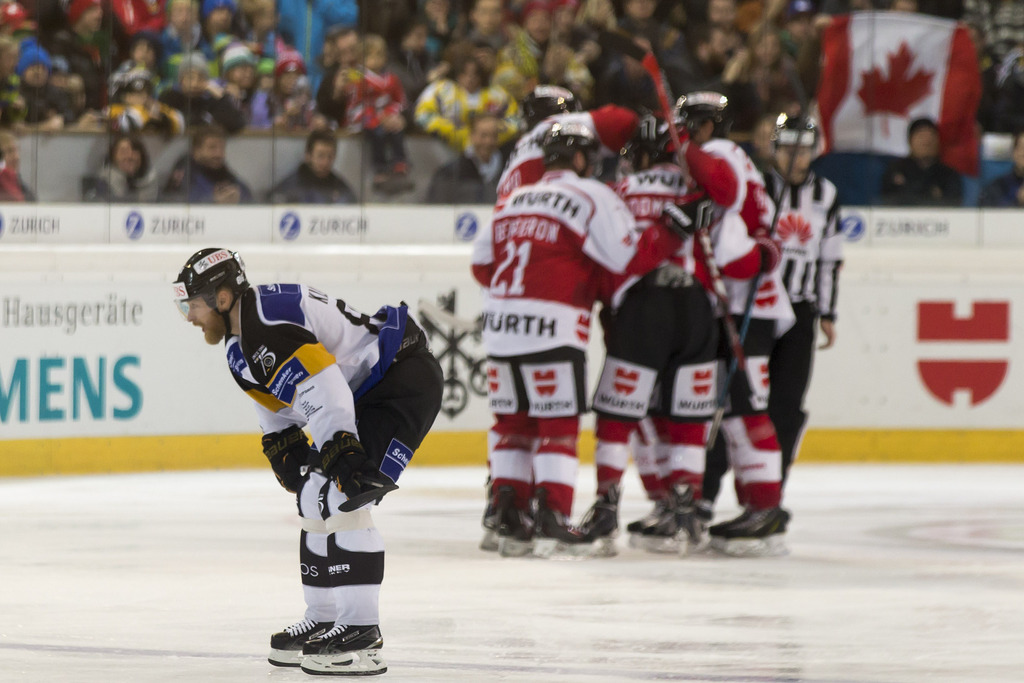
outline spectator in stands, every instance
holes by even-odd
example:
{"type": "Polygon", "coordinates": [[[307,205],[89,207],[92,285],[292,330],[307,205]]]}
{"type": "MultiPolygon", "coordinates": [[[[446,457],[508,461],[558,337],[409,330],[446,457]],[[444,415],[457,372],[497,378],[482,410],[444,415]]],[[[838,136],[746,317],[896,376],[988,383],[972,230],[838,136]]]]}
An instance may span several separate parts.
{"type": "MultiPolygon", "coordinates": [[[[399,48],[393,51],[388,68],[399,80],[408,102],[415,102],[427,85],[441,77],[447,72],[449,65],[445,62],[437,62],[426,48],[427,26],[422,20],[413,20],[405,28],[401,36],[399,48]]],[[[403,114],[409,124],[413,123],[413,107],[406,107],[403,114]]]]}
{"type": "Polygon", "coordinates": [[[28,18],[28,13],[23,5],[12,0],[3,4],[0,8],[0,35],[13,37],[20,40],[29,35],[35,34],[36,24],[28,18]]]}
{"type": "Polygon", "coordinates": [[[750,32],[747,41],[747,51],[749,58],[746,72],[743,76],[754,88],[763,111],[776,114],[784,112],[791,116],[799,114],[801,99],[797,89],[799,76],[794,58],[784,51],[779,30],[772,23],[762,23],[750,32]]]}
{"type": "Polygon", "coordinates": [[[20,90],[20,81],[16,73],[19,56],[18,42],[13,38],[9,37],[0,37],[0,127],[10,128],[23,122],[26,114],[26,104],[20,90]]]}
{"type": "Polygon", "coordinates": [[[361,47],[359,35],[354,29],[341,27],[330,31],[322,58],[323,77],[316,92],[316,110],[324,116],[332,128],[336,128],[345,126],[347,104],[345,90],[350,70],[358,68],[361,62],[361,47]]]}
{"type": "Polygon", "coordinates": [[[1024,127],[1024,45],[1012,49],[994,71],[995,80],[992,96],[992,111],[990,127],[991,132],[1012,132],[1024,127]]]}
{"type": "Polygon", "coordinates": [[[73,121],[76,130],[98,132],[104,130],[103,121],[100,112],[87,109],[87,102],[84,82],[79,74],[67,74],[64,89],[66,94],[71,114],[69,122],[73,121]]]}
{"type": "Polygon", "coordinates": [[[154,82],[158,91],[163,70],[164,62],[162,55],[162,44],[159,34],[147,31],[140,31],[131,37],[128,53],[130,62],[136,67],[144,68],[154,75],[154,82]]]}
{"type": "Polygon", "coordinates": [[[454,11],[450,0],[423,0],[420,4],[420,17],[427,23],[428,31],[427,48],[435,58],[440,57],[449,44],[453,43],[453,38],[460,33],[460,18],[458,12],[454,11]]]}
{"type": "Polygon", "coordinates": [[[475,0],[468,14],[468,30],[463,39],[473,44],[487,43],[498,53],[508,42],[508,36],[505,27],[505,18],[501,0],[475,0]]]}
{"type": "Polygon", "coordinates": [[[491,113],[502,121],[498,144],[503,145],[517,136],[522,125],[518,104],[505,90],[488,84],[489,74],[484,73],[472,53],[472,46],[460,44],[450,47],[450,76],[430,84],[420,95],[415,108],[415,121],[421,129],[444,140],[458,152],[463,151],[468,142],[470,117],[477,113],[491,113]]]}
{"type": "Polygon", "coordinates": [[[142,32],[148,32],[158,34],[163,30],[166,24],[166,14],[164,10],[164,3],[157,0],[110,0],[110,6],[115,17],[127,36],[133,37],[142,32]]]}
{"type": "Polygon", "coordinates": [[[82,197],[84,201],[93,202],[126,203],[151,203],[157,201],[158,191],[156,173],[150,162],[149,154],[142,142],[133,134],[122,133],[115,136],[112,140],[107,155],[98,174],[84,177],[82,181],[82,197]]]}
{"type": "Polygon", "coordinates": [[[773,138],[776,133],[776,126],[779,112],[766,114],[759,120],[753,129],[750,142],[749,155],[757,168],[763,175],[767,175],[774,167],[774,145],[773,138]]]}
{"type": "Polygon", "coordinates": [[[256,90],[256,74],[257,58],[245,43],[237,42],[231,45],[222,53],[221,78],[219,84],[234,106],[242,112],[247,125],[251,120],[252,103],[256,90]]]}
{"type": "Polygon", "coordinates": [[[200,52],[193,52],[182,58],[178,66],[178,78],[174,87],[160,94],[159,101],[181,112],[184,115],[187,127],[216,124],[232,135],[245,127],[245,116],[239,108],[234,105],[223,89],[210,79],[207,61],[200,52]]]}
{"type": "Polygon", "coordinates": [[[111,131],[121,133],[149,132],[162,134],[167,137],[182,134],[185,129],[185,119],[182,113],[169,105],[159,102],[155,95],[155,77],[149,70],[139,66],[134,66],[111,76],[111,103],[107,111],[111,131]]]}
{"type": "Polygon", "coordinates": [[[592,97],[593,79],[586,65],[577,59],[571,48],[565,44],[551,41],[551,9],[547,2],[533,0],[524,6],[521,19],[522,27],[515,30],[511,40],[498,55],[498,65],[491,83],[504,88],[519,102],[539,84],[550,84],[562,86],[575,93],[578,98],[585,103],[589,103],[592,97]]]}
{"type": "Polygon", "coordinates": [[[940,138],[935,122],[927,118],[920,118],[913,121],[908,128],[909,157],[893,160],[887,167],[882,180],[882,199],[885,204],[901,206],[959,206],[962,201],[962,184],[960,176],[956,171],[940,162],[940,138]]]}
{"type": "Polygon", "coordinates": [[[100,0],[71,0],[67,9],[67,23],[70,29],[57,32],[50,47],[51,56],[60,55],[67,60],[70,70],[83,78],[88,109],[98,111],[106,105],[107,77],[111,67],[111,31],[104,30],[104,11],[100,0]]]}
{"type": "Polygon", "coordinates": [[[17,67],[21,96],[25,104],[25,124],[37,126],[39,130],[52,132],[62,129],[72,116],[66,94],[49,83],[52,64],[49,54],[32,39],[27,39],[23,45],[17,67]]]}
{"type": "Polygon", "coordinates": [[[454,160],[438,168],[434,173],[427,191],[425,202],[433,204],[494,204],[497,200],[497,185],[506,159],[498,148],[498,138],[501,122],[496,116],[485,113],[473,117],[470,130],[469,144],[461,155],[454,160]]]}
{"type": "Polygon", "coordinates": [[[275,128],[285,130],[307,130],[312,126],[321,128],[324,124],[324,117],[315,111],[315,103],[310,92],[304,64],[299,53],[293,50],[279,52],[274,72],[274,86],[270,91],[260,90],[253,97],[251,112],[250,126],[255,129],[275,128]]]}
{"type": "Polygon", "coordinates": [[[245,41],[252,54],[276,60],[278,35],[277,26],[277,15],[274,0],[250,0],[250,2],[241,4],[249,30],[245,37],[245,41]]]}
{"type": "Polygon", "coordinates": [[[665,74],[673,92],[687,92],[681,80],[687,57],[682,35],[679,31],[660,20],[654,15],[658,4],[657,0],[624,0],[622,16],[618,23],[619,29],[637,39],[643,39],[651,48],[658,60],[659,65],[665,74]]]}
{"type": "Polygon", "coordinates": [[[978,28],[984,43],[984,48],[996,64],[1001,63],[1012,50],[1024,45],[1024,0],[963,0],[963,10],[962,21],[978,28]]]}
{"type": "Polygon", "coordinates": [[[193,131],[189,154],[181,158],[175,165],[161,195],[161,201],[176,202],[229,204],[250,203],[254,200],[250,188],[226,164],[227,133],[217,125],[199,126],[193,131]]]}
{"type": "Polygon", "coordinates": [[[234,36],[228,40],[240,40],[233,27],[236,21],[237,7],[235,0],[202,0],[200,16],[201,35],[199,45],[199,49],[210,63],[215,63],[218,58],[216,43],[219,37],[223,35],[234,36]]]}
{"type": "Polygon", "coordinates": [[[359,23],[359,9],[357,0],[320,0],[311,3],[307,0],[279,0],[277,29],[286,43],[298,51],[309,70],[310,82],[315,93],[324,76],[320,58],[328,31],[335,27],[357,28],[359,23]]]}
{"type": "Polygon", "coordinates": [[[816,13],[814,4],[809,0],[791,0],[788,4],[784,16],[779,17],[782,30],[780,35],[784,51],[795,59],[799,55],[802,46],[815,39],[817,31],[815,24],[816,13]]]}
{"type": "Polygon", "coordinates": [[[304,160],[294,172],[285,178],[268,193],[269,203],[286,204],[354,204],[357,200],[353,191],[341,177],[334,173],[333,168],[337,153],[337,141],[332,131],[321,130],[310,133],[306,140],[304,160]]]}
{"type": "Polygon", "coordinates": [[[161,49],[164,61],[162,75],[165,80],[173,81],[177,79],[177,72],[179,64],[184,55],[198,51],[201,32],[199,21],[198,5],[189,0],[167,0],[166,10],[167,18],[167,25],[161,35],[161,49]]]}
{"type": "Polygon", "coordinates": [[[362,39],[363,65],[359,68],[350,70],[345,92],[347,104],[346,131],[353,133],[362,133],[369,147],[373,168],[373,188],[387,192],[400,192],[412,189],[413,185],[408,175],[409,171],[404,135],[406,123],[403,113],[407,101],[398,78],[386,69],[388,58],[386,42],[381,36],[367,35],[362,39]]]}
{"type": "Polygon", "coordinates": [[[1012,169],[1006,174],[997,178],[984,188],[979,199],[979,205],[986,207],[1024,207],[1024,130],[1020,130],[1014,135],[1011,155],[1012,169]]]}
{"type": "Polygon", "coordinates": [[[20,151],[18,139],[10,131],[0,131],[0,202],[36,202],[35,194],[29,189],[20,176],[20,151]]]}

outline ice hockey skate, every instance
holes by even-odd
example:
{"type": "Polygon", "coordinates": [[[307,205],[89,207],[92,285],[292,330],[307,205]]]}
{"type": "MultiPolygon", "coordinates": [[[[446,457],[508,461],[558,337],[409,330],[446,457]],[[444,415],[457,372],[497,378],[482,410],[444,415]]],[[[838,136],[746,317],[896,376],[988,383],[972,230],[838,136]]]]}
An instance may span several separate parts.
{"type": "Polygon", "coordinates": [[[305,673],[316,675],[359,676],[384,674],[388,669],[380,653],[383,641],[378,625],[368,625],[366,626],[335,626],[320,637],[307,641],[303,647],[301,667],[305,673]]]}
{"type": "Polygon", "coordinates": [[[711,548],[723,554],[736,557],[761,557],[785,555],[788,551],[782,540],[791,514],[779,507],[765,509],[747,508],[740,516],[732,520],[714,525],[709,530],[711,548]]]}
{"type": "Polygon", "coordinates": [[[481,524],[484,530],[484,534],[479,545],[480,550],[487,552],[493,552],[498,551],[499,547],[497,528],[498,522],[493,504],[489,502],[485,509],[481,524]]]}
{"type": "Polygon", "coordinates": [[[333,622],[315,622],[308,619],[304,619],[271,636],[271,652],[267,659],[272,665],[286,667],[298,667],[301,663],[303,646],[307,640],[321,636],[333,626],[333,622]]]}
{"type": "Polygon", "coordinates": [[[679,546],[679,552],[684,556],[701,552],[707,548],[710,540],[707,528],[707,523],[710,518],[706,517],[694,498],[694,489],[690,486],[677,486],[673,496],[675,505],[674,510],[677,530],[676,535],[679,546]]]}
{"type": "Polygon", "coordinates": [[[630,547],[657,553],[679,553],[678,524],[672,503],[671,496],[655,501],[655,508],[644,517],[627,525],[627,530],[630,534],[628,543],[630,547]]]}
{"type": "Polygon", "coordinates": [[[620,487],[617,483],[609,488],[608,492],[599,497],[584,517],[582,522],[579,526],[585,540],[590,546],[589,555],[593,557],[612,557],[618,554],[614,541],[618,535],[618,504],[620,496],[620,487]]]}
{"type": "Polygon", "coordinates": [[[515,490],[510,486],[503,486],[498,489],[494,503],[493,522],[495,526],[497,549],[500,555],[504,557],[518,557],[529,555],[533,548],[533,522],[528,513],[515,507],[515,490]]]}
{"type": "Polygon", "coordinates": [[[540,489],[537,494],[534,526],[533,556],[543,558],[574,558],[588,556],[590,548],[580,530],[572,526],[564,514],[550,508],[547,504],[547,491],[540,489]]]}

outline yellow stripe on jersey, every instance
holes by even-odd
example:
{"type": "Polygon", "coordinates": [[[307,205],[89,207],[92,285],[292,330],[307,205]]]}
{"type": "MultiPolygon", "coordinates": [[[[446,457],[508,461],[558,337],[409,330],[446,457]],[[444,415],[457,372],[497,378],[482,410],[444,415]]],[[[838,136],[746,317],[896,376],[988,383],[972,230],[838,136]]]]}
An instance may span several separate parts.
{"type": "Polygon", "coordinates": [[[337,362],[335,358],[322,344],[318,343],[305,344],[297,349],[292,356],[278,366],[277,370],[266,385],[274,395],[276,400],[285,405],[291,405],[294,397],[294,386],[337,362]]]}
{"type": "Polygon", "coordinates": [[[288,405],[267,392],[261,391],[254,389],[247,389],[245,393],[251,398],[259,404],[272,412],[277,412],[288,405]]]}

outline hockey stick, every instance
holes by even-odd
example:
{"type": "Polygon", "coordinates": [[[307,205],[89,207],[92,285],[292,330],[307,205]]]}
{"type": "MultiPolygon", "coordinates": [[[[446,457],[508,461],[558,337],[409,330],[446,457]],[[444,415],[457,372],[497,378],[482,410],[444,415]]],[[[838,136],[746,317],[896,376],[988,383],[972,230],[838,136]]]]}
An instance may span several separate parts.
{"type": "MultiPolygon", "coordinates": [[[[599,42],[604,48],[619,52],[639,61],[653,80],[663,117],[667,124],[670,137],[680,157],[683,153],[678,130],[675,124],[671,102],[668,93],[667,83],[654,54],[640,46],[629,36],[620,32],[604,31],[599,35],[599,42]]],[[[715,261],[709,226],[699,222],[694,236],[701,248],[705,268],[708,274],[732,355],[731,364],[733,368],[746,365],[743,340],[730,313],[730,301],[718,266],[715,261]]],[[[722,419],[716,409],[715,420],[712,424],[712,433],[716,433],[722,419]]],[[[684,166],[684,161],[680,158],[677,161],[680,166],[684,166]]],[[[719,400],[724,406],[724,401],[720,395],[719,400]]]]}

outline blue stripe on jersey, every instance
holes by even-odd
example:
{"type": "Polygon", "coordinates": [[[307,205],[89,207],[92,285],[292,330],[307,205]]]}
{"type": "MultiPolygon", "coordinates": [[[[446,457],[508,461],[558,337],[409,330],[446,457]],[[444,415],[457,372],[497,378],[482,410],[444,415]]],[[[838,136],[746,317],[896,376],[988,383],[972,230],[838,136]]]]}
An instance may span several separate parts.
{"type": "Polygon", "coordinates": [[[296,284],[273,284],[271,285],[258,285],[257,290],[259,308],[261,315],[266,323],[271,324],[284,322],[291,323],[301,326],[305,326],[305,318],[301,305],[301,287],[296,284]]]}
{"type": "Polygon", "coordinates": [[[397,308],[389,306],[381,307],[373,317],[374,321],[383,319],[378,328],[378,338],[379,358],[377,363],[372,368],[369,376],[353,393],[354,399],[358,400],[382,379],[388,367],[394,359],[400,349],[404,336],[408,311],[407,306],[403,305],[397,308]]]}
{"type": "Polygon", "coordinates": [[[273,382],[268,388],[276,398],[290,406],[293,402],[296,391],[296,386],[311,375],[298,358],[293,357],[278,370],[273,382]]]}
{"type": "Polygon", "coordinates": [[[246,379],[244,372],[247,366],[244,356],[242,353],[238,337],[233,337],[227,347],[226,354],[229,367],[233,374],[242,379],[246,379]]]}

